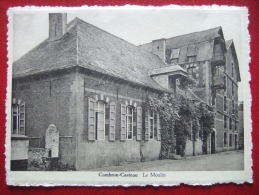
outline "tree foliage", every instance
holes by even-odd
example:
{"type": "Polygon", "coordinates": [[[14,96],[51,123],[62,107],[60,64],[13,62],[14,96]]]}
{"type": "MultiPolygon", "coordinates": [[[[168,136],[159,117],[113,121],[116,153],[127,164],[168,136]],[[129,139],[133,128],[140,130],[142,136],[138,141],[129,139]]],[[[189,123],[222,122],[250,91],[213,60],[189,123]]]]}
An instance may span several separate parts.
{"type": "MultiPolygon", "coordinates": [[[[214,113],[208,110],[207,106],[203,103],[183,95],[177,94],[164,93],[157,97],[150,96],[147,102],[147,106],[150,109],[159,113],[161,124],[161,135],[162,141],[161,158],[168,158],[169,153],[176,151],[180,155],[184,156],[184,152],[186,144],[187,138],[191,133],[194,140],[198,134],[203,138],[203,142],[206,142],[207,137],[211,132],[214,125],[214,113]]],[[[185,82],[188,84],[190,82],[185,82]]]]}

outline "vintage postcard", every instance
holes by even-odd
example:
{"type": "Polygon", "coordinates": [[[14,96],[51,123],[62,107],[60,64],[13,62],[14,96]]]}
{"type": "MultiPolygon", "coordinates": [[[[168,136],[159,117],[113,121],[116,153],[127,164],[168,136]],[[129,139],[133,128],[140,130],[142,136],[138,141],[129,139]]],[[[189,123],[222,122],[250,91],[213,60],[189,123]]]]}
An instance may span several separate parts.
{"type": "Polygon", "coordinates": [[[128,6],[90,7],[16,7],[8,9],[8,80],[6,108],[7,118],[6,127],[6,158],[7,184],[21,186],[56,186],[60,185],[81,186],[142,186],[146,185],[163,186],[173,186],[183,183],[193,185],[211,185],[217,183],[237,183],[252,182],[251,135],[251,105],[249,64],[250,60],[249,53],[248,11],[247,7],[221,6],[184,6],[144,7],[126,5],[128,6]]]}

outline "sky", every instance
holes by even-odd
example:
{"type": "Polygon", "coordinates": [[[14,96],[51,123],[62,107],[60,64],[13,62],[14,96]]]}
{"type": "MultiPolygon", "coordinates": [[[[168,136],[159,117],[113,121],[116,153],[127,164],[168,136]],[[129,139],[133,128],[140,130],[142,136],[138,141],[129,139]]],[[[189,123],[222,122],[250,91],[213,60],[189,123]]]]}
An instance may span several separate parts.
{"type": "MultiPolygon", "coordinates": [[[[247,66],[247,53],[242,52],[242,50],[245,38],[245,20],[243,12],[238,9],[197,9],[185,8],[187,9],[174,9],[166,8],[162,9],[154,8],[145,9],[141,8],[124,8],[120,9],[112,8],[90,8],[92,9],[80,10],[81,11],[75,10],[68,12],[68,22],[77,17],[100,28],[109,32],[127,41],[137,45],[149,42],[156,39],[173,37],[179,35],[200,31],[219,26],[221,26],[224,34],[225,40],[233,39],[236,48],[242,80],[243,74],[242,67],[247,66]]],[[[48,13],[45,11],[31,12],[25,11],[14,14],[13,21],[13,48],[14,60],[16,60],[47,38],[48,38],[48,13]]],[[[239,89],[239,99],[242,99],[242,93],[239,89]]],[[[242,87],[242,81],[239,85],[242,87]]]]}

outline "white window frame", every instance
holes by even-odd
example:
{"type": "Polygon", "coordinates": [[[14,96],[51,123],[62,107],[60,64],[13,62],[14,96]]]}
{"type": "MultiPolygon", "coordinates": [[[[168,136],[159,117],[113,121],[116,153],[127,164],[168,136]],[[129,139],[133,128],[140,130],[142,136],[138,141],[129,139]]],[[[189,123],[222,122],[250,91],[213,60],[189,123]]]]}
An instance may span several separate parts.
{"type": "Polygon", "coordinates": [[[132,106],[127,106],[126,109],[126,140],[132,140],[133,138],[133,113],[134,111],[132,106]],[[129,121],[129,117],[131,117],[131,130],[129,127],[129,123],[130,125],[129,121]],[[131,138],[129,138],[129,134],[131,131],[131,138]],[[129,110],[131,110],[131,114],[130,115],[129,110]]]}
{"type": "Polygon", "coordinates": [[[98,140],[105,140],[105,102],[101,101],[97,101],[97,108],[95,113],[97,113],[96,116],[97,114],[97,118],[95,120],[95,126],[96,130],[95,128],[96,134],[95,139],[98,140]],[[103,139],[100,138],[100,131],[102,131],[98,128],[99,114],[100,113],[104,114],[103,115],[103,139]],[[103,104],[103,111],[101,110],[100,109],[100,104],[103,104]]]}
{"type": "Polygon", "coordinates": [[[154,129],[155,125],[155,119],[154,115],[155,117],[155,112],[153,111],[149,111],[148,120],[149,120],[148,124],[149,124],[148,130],[149,128],[149,140],[153,140],[154,138],[154,133],[155,127],[154,129]],[[151,119],[153,121],[152,124],[152,130],[151,127],[151,119]],[[151,117],[151,112],[153,114],[151,117]]]}

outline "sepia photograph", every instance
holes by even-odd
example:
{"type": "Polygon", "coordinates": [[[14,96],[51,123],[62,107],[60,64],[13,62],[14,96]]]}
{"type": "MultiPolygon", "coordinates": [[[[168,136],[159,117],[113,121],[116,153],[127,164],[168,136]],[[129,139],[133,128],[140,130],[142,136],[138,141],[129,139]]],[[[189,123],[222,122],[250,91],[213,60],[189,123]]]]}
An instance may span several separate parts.
{"type": "Polygon", "coordinates": [[[6,163],[7,175],[12,185],[23,185],[26,180],[23,176],[35,175],[26,182],[33,185],[46,184],[51,176],[57,174],[52,183],[68,185],[102,184],[153,184],[196,183],[200,184],[220,182],[240,182],[251,181],[251,127],[250,111],[251,99],[249,83],[249,51],[248,16],[247,9],[243,7],[190,7],[186,6],[158,7],[124,6],[125,7],[45,8],[35,7],[15,8],[9,9],[8,42],[9,67],[8,71],[7,132],[6,163]],[[72,180],[77,172],[81,174],[76,180],[83,179],[82,183],[72,180]],[[65,183],[61,178],[63,174],[70,174],[65,183]],[[198,173],[192,180],[192,173],[198,173]],[[199,174],[205,174],[198,180],[199,174]],[[132,178],[137,178],[135,182],[131,182],[132,178]]]}

